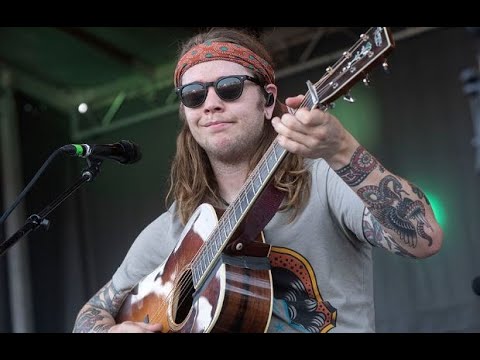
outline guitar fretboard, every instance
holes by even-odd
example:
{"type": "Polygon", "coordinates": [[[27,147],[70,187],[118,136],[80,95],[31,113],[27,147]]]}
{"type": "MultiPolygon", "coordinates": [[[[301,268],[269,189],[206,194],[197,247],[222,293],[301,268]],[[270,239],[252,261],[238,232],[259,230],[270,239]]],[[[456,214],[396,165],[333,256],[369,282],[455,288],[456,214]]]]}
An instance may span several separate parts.
{"type": "Polygon", "coordinates": [[[208,242],[205,243],[192,266],[193,285],[197,286],[204,277],[220,254],[238,227],[242,220],[246,215],[259,195],[265,187],[280,164],[288,152],[275,140],[265,154],[257,166],[252,172],[237,197],[227,209],[219,221],[218,225],[212,233],[208,242]]]}

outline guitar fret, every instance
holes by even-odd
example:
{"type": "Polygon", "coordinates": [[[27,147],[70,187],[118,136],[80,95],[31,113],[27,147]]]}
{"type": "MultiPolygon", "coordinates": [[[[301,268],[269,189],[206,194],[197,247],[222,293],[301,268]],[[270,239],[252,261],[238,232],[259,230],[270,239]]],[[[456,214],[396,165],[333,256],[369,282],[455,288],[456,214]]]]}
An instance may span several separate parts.
{"type": "Polygon", "coordinates": [[[214,256],[218,252],[221,246],[222,242],[222,237],[220,231],[219,232],[218,230],[217,235],[214,239],[214,256]]]}
{"type": "Polygon", "coordinates": [[[207,262],[211,262],[214,258],[214,254],[215,256],[214,250],[212,248],[210,240],[207,244],[207,252],[210,258],[208,259],[209,261],[207,262]]]}
{"type": "Polygon", "coordinates": [[[242,213],[241,209],[239,209],[236,205],[235,203],[234,208],[234,213],[233,213],[235,217],[235,223],[238,222],[242,215],[242,213]]]}
{"type": "Polygon", "coordinates": [[[268,175],[268,167],[265,163],[260,166],[260,172],[259,174],[261,177],[262,184],[265,181],[268,175]]]}
{"type": "Polygon", "coordinates": [[[241,212],[243,213],[246,208],[246,206],[244,206],[242,207],[243,192],[242,191],[239,195],[237,202],[241,212]]]}
{"type": "Polygon", "coordinates": [[[204,262],[204,257],[202,256],[199,257],[200,263],[200,267],[202,275],[205,271],[207,267],[207,266],[204,262]]]}
{"type": "Polygon", "coordinates": [[[274,168],[276,164],[276,160],[271,156],[270,157],[271,153],[267,159],[267,165],[269,165],[269,172],[271,172],[273,168],[274,168]]]}
{"type": "Polygon", "coordinates": [[[255,196],[255,192],[252,186],[247,186],[247,191],[246,195],[248,199],[249,202],[251,202],[255,196]]]}
{"type": "Polygon", "coordinates": [[[202,257],[204,265],[205,269],[204,267],[204,272],[206,271],[210,263],[210,262],[207,256],[206,257],[204,253],[202,257]]]}
{"type": "Polygon", "coordinates": [[[286,151],[277,143],[274,145],[274,149],[275,153],[276,154],[278,158],[281,158],[283,154],[285,154],[286,151]]]}
{"type": "MultiPolygon", "coordinates": [[[[276,145],[278,144],[274,144],[273,149],[273,153],[272,151],[273,155],[272,158],[273,158],[275,162],[275,164],[278,160],[276,152],[276,145]]],[[[274,167],[273,165],[272,168],[274,167]]]]}
{"type": "MultiPolygon", "coordinates": [[[[223,241],[221,237],[219,233],[219,235],[215,240],[216,249],[215,247],[215,253],[217,253],[221,247],[221,246],[223,242],[223,241]]],[[[225,229],[224,230],[225,232],[225,229]]]]}
{"type": "MultiPolygon", "coordinates": [[[[270,169],[268,165],[269,165],[268,162],[268,156],[265,163],[266,169],[267,167],[267,172],[270,173],[270,169]]],[[[265,177],[266,179],[266,176],[265,177]]]]}
{"type": "MultiPolygon", "coordinates": [[[[225,222],[223,222],[223,230],[225,238],[224,240],[226,240],[228,238],[228,234],[226,228],[225,222]]],[[[219,247],[220,249],[220,246],[219,247]]]]}
{"type": "Polygon", "coordinates": [[[255,192],[258,192],[260,189],[262,185],[262,181],[261,180],[260,175],[257,171],[254,175],[253,182],[254,183],[252,183],[255,189],[255,192]]]}
{"type": "Polygon", "coordinates": [[[247,196],[242,196],[240,200],[241,204],[242,202],[243,208],[242,212],[246,212],[245,211],[248,207],[249,202],[247,198],[245,197],[247,196]]]}

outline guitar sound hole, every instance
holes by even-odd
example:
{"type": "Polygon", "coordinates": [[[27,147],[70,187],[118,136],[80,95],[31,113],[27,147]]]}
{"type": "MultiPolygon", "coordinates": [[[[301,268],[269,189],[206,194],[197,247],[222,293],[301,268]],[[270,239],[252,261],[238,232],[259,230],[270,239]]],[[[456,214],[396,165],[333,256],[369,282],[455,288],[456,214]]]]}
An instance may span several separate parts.
{"type": "Polygon", "coordinates": [[[194,290],[191,271],[188,270],[182,274],[176,288],[176,294],[175,298],[177,302],[175,317],[175,323],[180,324],[185,320],[189,313],[191,309],[193,301],[193,296],[194,290]]]}

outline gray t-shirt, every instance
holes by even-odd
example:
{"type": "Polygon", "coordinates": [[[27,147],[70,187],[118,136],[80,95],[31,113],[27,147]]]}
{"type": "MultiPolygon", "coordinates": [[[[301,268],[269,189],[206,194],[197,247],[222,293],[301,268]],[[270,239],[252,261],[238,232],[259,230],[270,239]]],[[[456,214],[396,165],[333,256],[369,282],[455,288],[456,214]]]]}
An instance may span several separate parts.
{"type": "MultiPolygon", "coordinates": [[[[272,246],[269,258],[272,269],[274,292],[273,313],[268,332],[373,332],[375,325],[373,295],[372,246],[363,236],[362,222],[365,205],[360,199],[322,159],[309,161],[309,168],[312,174],[312,191],[306,205],[299,213],[293,222],[288,223],[290,212],[277,212],[264,229],[265,240],[272,246]]],[[[142,279],[158,267],[169,255],[180,238],[183,227],[174,214],[174,204],[169,210],[158,217],[139,234],[122,263],[113,276],[113,284],[117,290],[129,290],[142,279]]]]}

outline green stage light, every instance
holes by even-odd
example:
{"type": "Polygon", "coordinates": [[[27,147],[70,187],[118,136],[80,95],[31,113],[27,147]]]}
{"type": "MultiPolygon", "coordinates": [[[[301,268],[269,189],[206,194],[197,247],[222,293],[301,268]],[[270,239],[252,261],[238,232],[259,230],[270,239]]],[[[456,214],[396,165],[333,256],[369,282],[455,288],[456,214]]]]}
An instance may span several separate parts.
{"type": "Polygon", "coordinates": [[[445,231],[446,225],[446,214],[444,205],[441,198],[438,196],[430,192],[425,191],[425,195],[426,195],[429,201],[437,221],[442,229],[443,230],[445,231]]]}
{"type": "Polygon", "coordinates": [[[335,107],[329,111],[338,118],[346,129],[367,149],[375,149],[381,137],[381,129],[380,110],[377,101],[377,97],[373,88],[367,88],[359,84],[352,89],[351,95],[355,99],[355,103],[350,103],[341,99],[336,100],[335,107]]]}

